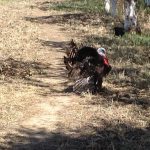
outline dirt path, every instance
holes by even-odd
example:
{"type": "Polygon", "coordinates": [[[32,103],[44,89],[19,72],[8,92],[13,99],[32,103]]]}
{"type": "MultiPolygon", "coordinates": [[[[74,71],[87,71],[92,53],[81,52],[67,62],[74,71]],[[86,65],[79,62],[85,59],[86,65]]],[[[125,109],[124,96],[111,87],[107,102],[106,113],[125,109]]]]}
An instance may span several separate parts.
{"type": "MultiPolygon", "coordinates": [[[[66,35],[66,33],[62,32],[59,26],[57,25],[42,24],[38,26],[38,31],[40,32],[39,36],[39,40],[46,44],[47,44],[44,48],[44,52],[42,52],[45,60],[49,64],[51,64],[51,69],[47,72],[49,75],[48,77],[40,78],[39,80],[43,82],[48,84],[50,88],[48,92],[50,92],[46,99],[46,101],[39,103],[38,103],[32,107],[27,111],[31,112],[29,117],[26,119],[21,123],[24,127],[33,128],[45,128],[51,130],[49,131],[53,131],[58,128],[57,127],[58,122],[61,121],[59,112],[60,114],[67,107],[69,107],[72,100],[72,97],[67,94],[63,93],[66,87],[65,86],[65,82],[67,82],[67,79],[63,76],[65,76],[65,70],[63,66],[63,60],[64,50],[63,48],[68,41],[70,40],[69,36],[66,35]],[[36,114],[32,114],[33,108],[34,112],[38,112],[36,114]],[[50,91],[51,86],[54,91],[50,91]],[[47,58],[45,59],[45,55],[47,58]]],[[[38,9],[33,10],[33,15],[29,17],[38,17],[47,15],[48,14],[44,13],[38,9]]]]}
{"type": "MultiPolygon", "coordinates": [[[[4,148],[17,149],[17,146],[13,145],[13,142],[17,140],[17,136],[19,136],[19,130],[23,131],[24,129],[33,130],[32,135],[34,135],[34,131],[38,131],[42,129],[47,131],[47,133],[52,132],[56,132],[61,124],[67,120],[66,115],[67,111],[77,103],[79,102],[73,100],[77,98],[75,95],[66,93],[65,90],[67,88],[68,82],[63,64],[64,49],[66,45],[71,38],[70,34],[62,30],[62,27],[55,24],[45,24],[35,23],[27,19],[36,18],[55,14],[57,12],[43,11],[35,7],[30,9],[31,5],[35,6],[39,3],[46,2],[42,0],[35,1],[34,0],[29,2],[27,1],[12,3],[2,7],[1,11],[3,23],[1,32],[6,38],[2,38],[2,44],[1,48],[4,48],[4,43],[6,49],[14,50],[13,52],[1,50],[3,60],[10,57],[14,59],[20,59],[26,62],[34,61],[35,62],[41,63],[37,66],[41,69],[42,64],[46,64],[46,70],[43,74],[33,74],[29,81],[23,81],[19,79],[14,80],[11,88],[13,93],[8,92],[7,96],[5,96],[4,92],[0,94],[3,99],[13,96],[9,99],[16,104],[20,102],[22,108],[15,112],[15,116],[12,115],[7,118],[13,118],[7,120],[9,122],[7,125],[3,119],[0,125],[1,125],[2,129],[7,129],[0,132],[0,136],[6,137],[1,139],[1,145],[4,145],[4,148]],[[7,144],[8,138],[13,132],[14,138],[12,136],[12,144],[7,144]],[[16,45],[10,45],[10,43],[13,43],[16,42],[16,45]],[[6,46],[9,42],[10,47],[6,46]],[[13,14],[9,12],[10,8],[13,14]],[[22,46],[22,52],[19,51],[22,46]],[[16,91],[13,89],[15,88],[19,89],[16,91]],[[15,122],[11,120],[15,118],[15,122]],[[18,97],[16,96],[18,92],[18,97]]],[[[10,91],[7,87],[11,87],[7,81],[2,85],[2,91],[10,91]]],[[[21,148],[25,148],[29,146],[18,144],[21,148]]],[[[26,132],[21,134],[26,140],[26,137],[22,134],[27,134],[26,132]]],[[[35,142],[31,140],[31,145],[35,142]]],[[[14,110],[16,106],[12,106],[14,110]]],[[[42,137],[41,134],[41,138],[45,137],[46,135],[42,137]]],[[[51,145],[50,147],[47,149],[51,149],[51,145]]],[[[30,140],[30,135],[28,135],[30,140]]]]}

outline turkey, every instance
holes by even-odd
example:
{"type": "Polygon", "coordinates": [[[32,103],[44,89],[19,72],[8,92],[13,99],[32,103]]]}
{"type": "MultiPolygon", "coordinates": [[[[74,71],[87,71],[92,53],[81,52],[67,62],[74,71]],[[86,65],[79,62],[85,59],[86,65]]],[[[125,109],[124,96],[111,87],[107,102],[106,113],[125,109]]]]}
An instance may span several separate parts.
{"type": "Polygon", "coordinates": [[[68,72],[68,76],[69,78],[74,80],[75,82],[73,86],[73,91],[77,93],[81,93],[84,92],[89,91],[93,93],[96,93],[100,91],[102,87],[103,77],[107,75],[110,72],[111,68],[111,67],[108,62],[108,59],[105,57],[106,51],[104,48],[101,48],[97,49],[92,47],[84,46],[80,48],[78,48],[77,44],[72,40],[70,43],[70,49],[66,51],[66,56],[64,56],[64,63],[68,72]]]}

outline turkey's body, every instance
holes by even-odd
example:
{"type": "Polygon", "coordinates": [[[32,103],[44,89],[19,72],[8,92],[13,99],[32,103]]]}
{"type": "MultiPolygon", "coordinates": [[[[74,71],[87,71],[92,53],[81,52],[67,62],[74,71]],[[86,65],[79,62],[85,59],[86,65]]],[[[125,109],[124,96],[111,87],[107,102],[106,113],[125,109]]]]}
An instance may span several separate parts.
{"type": "MultiPolygon", "coordinates": [[[[79,93],[81,93],[85,91],[97,92],[97,91],[101,90],[102,84],[103,72],[104,68],[103,63],[103,58],[98,54],[97,49],[90,47],[82,47],[75,52],[74,57],[70,58],[68,57],[67,59],[65,56],[65,60],[68,60],[68,62],[64,61],[67,69],[67,65],[70,64],[70,69],[68,69],[68,76],[73,79],[75,80],[75,82],[73,86],[73,91],[79,93]]],[[[72,53],[72,50],[69,52],[72,53]]]]}

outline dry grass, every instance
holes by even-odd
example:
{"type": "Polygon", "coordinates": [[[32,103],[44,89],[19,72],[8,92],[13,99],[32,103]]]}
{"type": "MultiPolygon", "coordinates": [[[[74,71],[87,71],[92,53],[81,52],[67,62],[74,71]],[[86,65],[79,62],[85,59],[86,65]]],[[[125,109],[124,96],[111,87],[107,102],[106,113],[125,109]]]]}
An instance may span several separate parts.
{"type": "MultiPolygon", "coordinates": [[[[0,149],[26,149],[30,150],[37,149],[43,150],[48,149],[93,149],[97,150],[104,149],[125,149],[148,150],[150,145],[150,99],[149,90],[150,76],[149,71],[150,67],[148,55],[149,55],[149,45],[147,45],[147,38],[145,31],[142,36],[146,37],[144,42],[135,41],[134,35],[122,38],[114,37],[111,29],[112,21],[105,19],[98,14],[80,14],[76,11],[71,14],[67,15],[65,11],[59,12],[52,10],[38,10],[43,4],[44,0],[28,1],[22,1],[0,6],[0,23],[0,42],[0,122],[0,149]],[[71,37],[71,33],[77,42],[97,47],[102,46],[108,48],[108,56],[113,68],[111,73],[104,81],[104,92],[94,96],[89,93],[84,93],[81,95],[75,95],[72,93],[66,93],[68,85],[70,85],[70,81],[66,78],[64,66],[62,64],[62,59],[64,52],[66,43],[71,37]],[[134,41],[128,44],[128,37],[134,41]]],[[[146,26],[143,30],[147,30],[146,26]]]]}
{"type": "Polygon", "coordinates": [[[37,37],[38,32],[36,27],[30,23],[25,22],[23,17],[31,14],[27,11],[22,9],[26,3],[26,1],[14,2],[8,3],[4,6],[2,5],[0,9],[1,16],[0,17],[1,22],[0,29],[1,36],[0,39],[1,43],[0,44],[0,61],[1,61],[0,65],[1,69],[0,73],[1,81],[0,96],[1,100],[0,119],[0,126],[3,131],[4,127],[6,130],[13,126],[17,125],[19,123],[17,121],[22,118],[25,112],[26,108],[32,104],[36,101],[34,93],[38,90],[33,86],[29,86],[25,81],[24,76],[30,70],[31,66],[34,66],[34,62],[36,62],[38,57],[37,51],[38,43],[35,45],[37,37]],[[20,7],[16,6],[19,5],[20,7]]]}

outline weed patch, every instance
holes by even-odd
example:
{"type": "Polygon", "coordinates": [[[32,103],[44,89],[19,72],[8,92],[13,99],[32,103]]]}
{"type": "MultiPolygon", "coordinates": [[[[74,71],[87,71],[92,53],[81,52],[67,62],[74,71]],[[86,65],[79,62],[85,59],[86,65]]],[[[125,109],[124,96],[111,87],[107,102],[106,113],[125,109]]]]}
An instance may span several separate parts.
{"type": "Polygon", "coordinates": [[[99,13],[103,11],[103,5],[102,0],[67,0],[69,1],[58,2],[48,3],[50,2],[43,3],[42,7],[41,8],[42,10],[46,10],[51,9],[63,11],[76,11],[91,12],[99,12],[99,13]]]}

